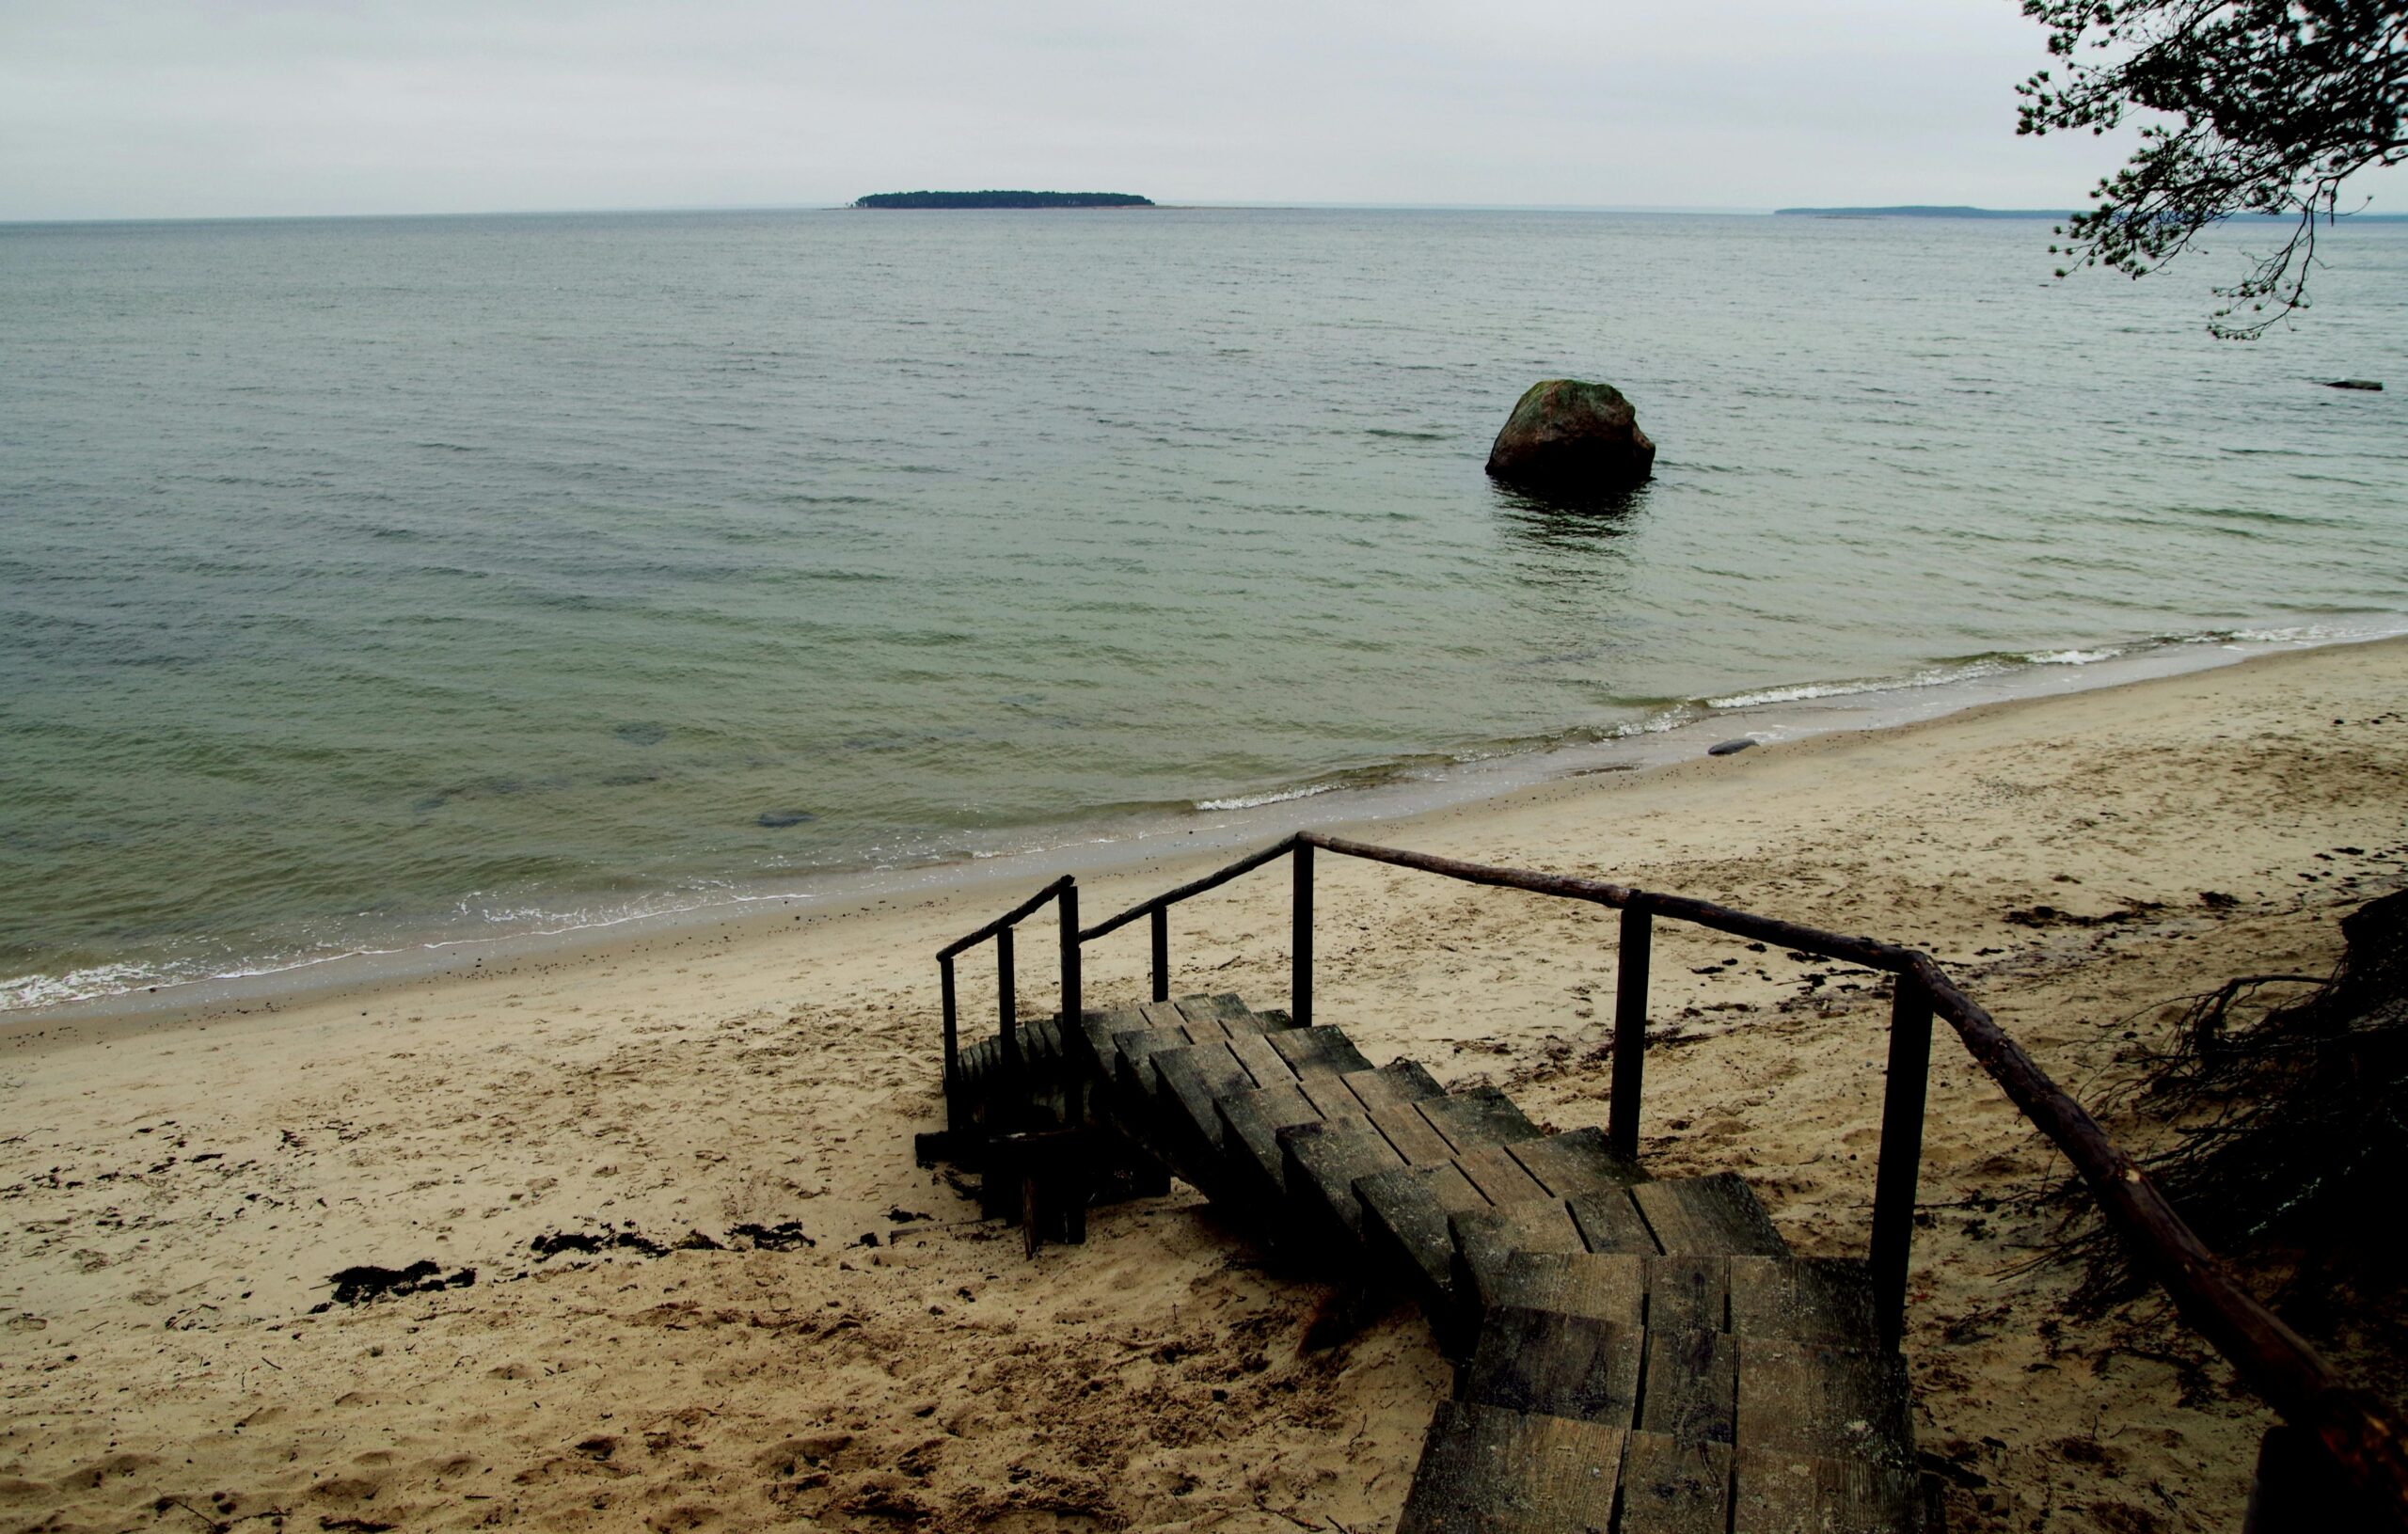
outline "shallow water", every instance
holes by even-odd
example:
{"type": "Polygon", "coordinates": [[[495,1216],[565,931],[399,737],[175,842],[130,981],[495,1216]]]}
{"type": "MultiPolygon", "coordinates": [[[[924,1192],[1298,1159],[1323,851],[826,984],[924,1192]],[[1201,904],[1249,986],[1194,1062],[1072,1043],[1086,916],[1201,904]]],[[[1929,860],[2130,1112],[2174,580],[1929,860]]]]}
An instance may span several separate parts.
{"type": "Polygon", "coordinates": [[[0,228],[0,976],[17,1004],[402,941],[598,920],[864,868],[938,862],[1561,745],[1875,678],[1951,682],[2222,633],[2345,635],[2408,625],[2408,462],[2397,395],[2333,392],[2315,378],[2385,374],[2408,348],[2408,229],[2340,230],[2305,327],[2247,348],[2205,338],[2207,264],[2157,281],[2047,283],[2046,226],[2019,223],[1164,210],[1132,213],[742,213],[0,228]],[[1617,510],[1568,514],[1499,495],[1480,472],[1489,437],[1524,386],[1559,373],[1619,383],[1661,447],[1655,482],[1617,510]]]}

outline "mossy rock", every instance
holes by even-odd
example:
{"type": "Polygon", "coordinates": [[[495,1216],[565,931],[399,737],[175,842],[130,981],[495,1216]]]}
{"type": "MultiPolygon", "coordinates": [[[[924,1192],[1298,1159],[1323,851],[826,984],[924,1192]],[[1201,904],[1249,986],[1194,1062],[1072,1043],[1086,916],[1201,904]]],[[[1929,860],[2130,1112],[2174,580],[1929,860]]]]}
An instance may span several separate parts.
{"type": "Polygon", "coordinates": [[[1545,494],[1581,494],[1627,488],[1650,478],[1656,447],[1636,423],[1634,407],[1621,391],[1609,384],[1553,378],[1534,385],[1523,394],[1494,443],[1486,467],[1489,476],[1514,486],[1545,494]]]}

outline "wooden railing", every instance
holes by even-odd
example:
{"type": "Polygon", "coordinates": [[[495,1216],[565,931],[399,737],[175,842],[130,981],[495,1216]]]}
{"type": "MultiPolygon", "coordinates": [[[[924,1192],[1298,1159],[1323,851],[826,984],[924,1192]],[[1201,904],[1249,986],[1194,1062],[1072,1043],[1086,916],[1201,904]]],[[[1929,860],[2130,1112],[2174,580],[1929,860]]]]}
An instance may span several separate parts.
{"type": "Polygon", "coordinates": [[[949,1129],[961,1131],[953,956],[991,935],[999,939],[999,1022],[1007,1073],[1019,1069],[1010,928],[1051,899],[1061,899],[1064,1048],[1080,1049],[1080,949],[1145,915],[1149,918],[1151,995],[1169,999],[1169,909],[1286,856],[1291,871],[1291,1014],[1298,1026],[1310,1026],[1313,1013],[1313,874],[1315,850],[1617,909],[1621,912],[1607,1137],[1613,1151],[1637,1159],[1653,924],[1660,917],[1886,973],[1893,977],[1885,1090],[1868,1260],[1881,1337],[1894,1347],[1902,1336],[1934,1016],[1946,1018],[1969,1053],[2017,1107],[2069,1159],[2141,1270],[2163,1288],[2179,1311],[2300,1437],[2269,1436],[2258,1487],[2266,1494],[2266,1468],[2285,1459],[2297,1465],[2286,1478],[2302,1482],[2335,1468],[2382,1527],[2408,1532],[2408,1442],[2400,1420],[2373,1394],[2346,1384],[2310,1345],[2239,1285],[2124,1150],[1926,953],[1873,939],[1837,934],[1701,900],[1617,883],[1471,862],[1308,831],[1296,833],[1188,883],[1141,901],[1086,929],[1077,927],[1075,882],[1068,876],[941,952],[949,1129]]]}
{"type": "MultiPolygon", "coordinates": [[[[967,1094],[962,1089],[955,957],[991,937],[996,946],[998,987],[997,1005],[1000,1067],[1006,1087],[1001,1096],[1007,1100],[1026,1072],[1019,1035],[1014,932],[1018,924],[1052,901],[1058,904],[1062,1018],[1072,1024],[1081,1014],[1082,993],[1077,888],[1074,877],[1065,874],[1007,911],[938,951],[943,1039],[944,1095],[947,1106],[947,1132],[958,1139],[969,1134],[967,1094]]],[[[1078,1118],[1076,1095],[1084,1089],[1084,1080],[1073,1080],[1068,1088],[1073,1096],[1070,1118],[1078,1118]]],[[[1064,1027],[1065,1036],[1079,1034],[1079,1044],[1065,1047],[1081,1048],[1085,1039],[1073,1025],[1064,1027]]]]}

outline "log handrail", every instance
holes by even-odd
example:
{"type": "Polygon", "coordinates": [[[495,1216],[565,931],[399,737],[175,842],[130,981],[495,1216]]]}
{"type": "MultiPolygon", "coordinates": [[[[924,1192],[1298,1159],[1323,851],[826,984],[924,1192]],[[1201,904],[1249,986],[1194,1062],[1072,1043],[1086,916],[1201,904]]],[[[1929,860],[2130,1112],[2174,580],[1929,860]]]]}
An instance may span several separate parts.
{"type": "Polygon", "coordinates": [[[1207,892],[1292,851],[1302,837],[1299,833],[1254,852],[1196,880],[1141,901],[1079,933],[1081,943],[1101,938],[1142,916],[1207,892]]]}
{"type": "Polygon", "coordinates": [[[949,959],[979,942],[1014,925],[1076,882],[1073,876],[1064,875],[1048,884],[1005,913],[939,950],[936,957],[941,961],[949,959]]]}

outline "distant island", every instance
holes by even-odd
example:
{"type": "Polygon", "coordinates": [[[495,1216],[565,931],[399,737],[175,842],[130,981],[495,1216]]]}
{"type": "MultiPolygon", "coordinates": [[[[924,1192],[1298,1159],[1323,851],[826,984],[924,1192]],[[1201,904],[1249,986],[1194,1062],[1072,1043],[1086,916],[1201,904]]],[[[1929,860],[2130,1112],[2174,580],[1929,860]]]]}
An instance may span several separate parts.
{"type": "Polygon", "coordinates": [[[1034,191],[1024,190],[987,190],[958,192],[925,191],[876,194],[860,198],[849,206],[858,209],[1032,209],[1154,207],[1146,197],[1117,193],[1034,191]]]}
{"type": "MultiPolygon", "coordinates": [[[[1993,209],[1957,205],[1898,205],[1868,207],[1803,207],[1776,209],[1776,215],[1863,218],[1890,217],[1909,218],[2067,220],[2076,215],[2072,210],[1993,209]]],[[[2341,214],[2342,220],[2357,223],[2408,223],[2408,214],[2359,213],[2341,214]]],[[[2226,221],[2236,223],[2289,223],[2295,219],[2293,214],[2243,213],[2233,214],[2226,221]]]]}
{"type": "Polygon", "coordinates": [[[1888,217],[2064,220],[2074,215],[2067,210],[2007,210],[1963,206],[1920,205],[1899,205],[1872,207],[1804,207],[1777,209],[1776,215],[1839,217],[1888,217]]]}

